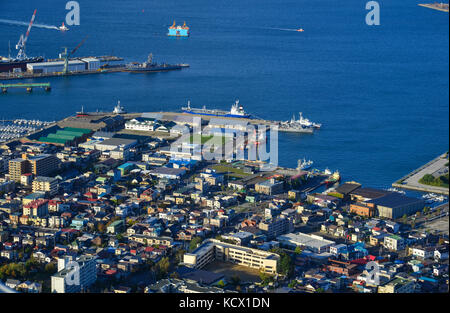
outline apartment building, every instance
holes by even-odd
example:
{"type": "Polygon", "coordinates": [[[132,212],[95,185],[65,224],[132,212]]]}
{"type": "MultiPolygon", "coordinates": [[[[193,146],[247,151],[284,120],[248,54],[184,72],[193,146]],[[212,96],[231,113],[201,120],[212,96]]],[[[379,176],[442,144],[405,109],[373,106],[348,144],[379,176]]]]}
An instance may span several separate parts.
{"type": "Polygon", "coordinates": [[[45,192],[52,196],[53,195],[55,195],[58,191],[58,181],[56,178],[41,176],[37,176],[34,180],[32,184],[32,188],[33,192],[45,192]]]}
{"type": "Polygon", "coordinates": [[[36,176],[46,176],[59,168],[59,160],[55,155],[47,154],[39,154],[41,155],[33,156],[29,156],[27,159],[30,165],[30,172],[36,176]]]}
{"type": "Polygon", "coordinates": [[[270,238],[274,238],[280,235],[291,232],[295,229],[293,225],[292,220],[286,217],[282,216],[283,217],[279,217],[260,222],[258,226],[260,230],[261,230],[265,231],[267,236],[270,238]]]}
{"type": "Polygon", "coordinates": [[[22,174],[27,173],[29,168],[27,160],[20,158],[15,158],[17,159],[9,160],[9,173],[10,179],[20,183],[22,174]]]}
{"type": "Polygon", "coordinates": [[[49,201],[45,199],[38,199],[30,202],[24,205],[23,206],[23,214],[24,216],[35,217],[44,217],[48,215],[48,203],[49,201]]]}
{"type": "Polygon", "coordinates": [[[396,251],[403,250],[405,247],[405,241],[402,237],[395,235],[392,235],[384,237],[384,247],[390,250],[396,251]]]}

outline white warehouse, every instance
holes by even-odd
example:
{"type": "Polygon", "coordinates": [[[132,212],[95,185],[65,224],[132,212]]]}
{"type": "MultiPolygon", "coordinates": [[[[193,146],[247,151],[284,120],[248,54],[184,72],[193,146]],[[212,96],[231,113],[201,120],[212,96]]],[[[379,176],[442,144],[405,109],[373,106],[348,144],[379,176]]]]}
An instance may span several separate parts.
{"type": "MultiPolygon", "coordinates": [[[[51,73],[62,72],[64,68],[64,61],[56,61],[52,62],[31,63],[27,64],[27,71],[34,73],[51,73]]],[[[80,60],[68,60],[68,71],[75,72],[80,71],[91,70],[95,70],[99,69],[100,65],[100,61],[95,58],[84,58],[80,60]]]]}

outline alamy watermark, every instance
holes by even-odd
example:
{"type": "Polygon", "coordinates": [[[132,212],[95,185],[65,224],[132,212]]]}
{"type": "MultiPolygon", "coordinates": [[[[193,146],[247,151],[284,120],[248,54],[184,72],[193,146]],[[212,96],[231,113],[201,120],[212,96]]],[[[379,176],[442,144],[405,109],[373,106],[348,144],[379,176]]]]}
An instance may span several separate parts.
{"type": "Polygon", "coordinates": [[[366,283],[375,285],[379,285],[380,281],[379,275],[380,273],[379,269],[379,265],[377,262],[373,261],[367,263],[365,268],[366,270],[366,283]]]}
{"type": "Polygon", "coordinates": [[[71,26],[75,25],[79,26],[80,24],[80,6],[78,2],[76,1],[68,1],[66,4],[65,9],[70,11],[66,14],[66,16],[65,20],[67,25],[71,26]]]}
{"type": "Polygon", "coordinates": [[[67,285],[76,285],[76,286],[80,285],[80,265],[75,261],[70,261],[72,262],[68,262],[65,266],[65,269],[69,270],[66,276],[65,280],[67,285]]]}
{"type": "Polygon", "coordinates": [[[370,26],[375,25],[380,25],[380,6],[378,2],[376,1],[370,1],[366,3],[366,10],[370,10],[367,14],[365,20],[366,24],[370,26]]]}

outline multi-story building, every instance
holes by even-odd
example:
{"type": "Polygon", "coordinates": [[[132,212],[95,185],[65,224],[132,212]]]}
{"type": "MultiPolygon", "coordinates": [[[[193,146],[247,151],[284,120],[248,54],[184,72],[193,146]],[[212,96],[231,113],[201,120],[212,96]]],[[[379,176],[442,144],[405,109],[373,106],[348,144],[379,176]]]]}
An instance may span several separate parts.
{"type": "Polygon", "coordinates": [[[385,236],[384,239],[384,247],[390,250],[397,251],[403,250],[405,247],[405,240],[401,237],[397,235],[391,235],[389,236],[385,236]]]}
{"type": "Polygon", "coordinates": [[[378,293],[413,293],[415,290],[415,284],[413,281],[399,277],[397,277],[390,281],[389,281],[382,285],[378,286],[378,293]]]}
{"type": "Polygon", "coordinates": [[[44,199],[37,199],[39,200],[34,200],[28,203],[23,206],[23,214],[24,216],[35,217],[43,217],[47,215],[48,213],[48,200],[44,199]]]}
{"type": "Polygon", "coordinates": [[[49,177],[39,176],[34,179],[34,180],[32,184],[32,188],[33,192],[46,192],[50,195],[54,195],[57,193],[58,189],[58,180],[55,178],[49,177]]]}
{"type": "Polygon", "coordinates": [[[372,203],[356,202],[358,203],[350,204],[350,212],[359,215],[369,217],[374,217],[376,212],[375,205],[372,203]]]}
{"type": "Polygon", "coordinates": [[[260,270],[267,273],[273,274],[277,274],[277,264],[280,258],[278,254],[227,243],[222,242],[214,239],[209,239],[191,253],[185,253],[183,263],[188,266],[199,269],[202,268],[214,260],[229,262],[248,267],[260,270]]]}
{"type": "Polygon", "coordinates": [[[146,235],[134,234],[128,237],[130,241],[133,241],[141,243],[149,246],[152,245],[164,245],[170,247],[172,247],[173,243],[173,239],[170,237],[163,237],[165,236],[160,237],[150,236],[146,235]]]}
{"type": "Polygon", "coordinates": [[[27,173],[29,168],[27,160],[20,158],[15,158],[17,159],[10,160],[9,163],[9,175],[11,179],[15,181],[20,183],[22,174],[27,173]]]}
{"type": "Polygon", "coordinates": [[[292,232],[294,228],[293,224],[291,219],[286,217],[278,217],[272,219],[260,222],[258,226],[259,228],[260,229],[266,232],[266,234],[269,238],[273,238],[286,233],[292,232]]]}
{"type": "Polygon", "coordinates": [[[276,181],[275,179],[272,179],[261,182],[255,184],[255,191],[259,193],[262,193],[267,195],[271,195],[279,193],[283,191],[284,187],[284,183],[281,181],[276,181]]]}
{"type": "Polygon", "coordinates": [[[39,154],[41,155],[34,156],[30,156],[26,159],[29,161],[31,173],[35,175],[36,176],[45,176],[53,172],[59,168],[59,160],[56,156],[49,154],[39,154]]]}
{"type": "Polygon", "coordinates": [[[51,293],[75,293],[85,289],[97,281],[97,274],[95,257],[83,255],[76,259],[75,262],[69,265],[70,259],[66,258],[58,260],[58,272],[51,277],[51,293]],[[71,265],[76,264],[76,267],[71,265]]]}

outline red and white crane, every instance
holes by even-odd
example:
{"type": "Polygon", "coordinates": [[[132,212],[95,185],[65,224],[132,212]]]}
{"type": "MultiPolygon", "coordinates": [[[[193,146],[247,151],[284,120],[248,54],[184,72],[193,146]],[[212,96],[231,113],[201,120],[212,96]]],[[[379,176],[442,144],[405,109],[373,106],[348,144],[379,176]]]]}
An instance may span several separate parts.
{"type": "Polygon", "coordinates": [[[19,50],[19,51],[16,58],[19,60],[22,60],[27,58],[25,51],[26,44],[30,31],[36,15],[37,9],[35,9],[32,17],[27,30],[25,37],[21,34],[19,41],[16,46],[16,49],[19,50]]]}

